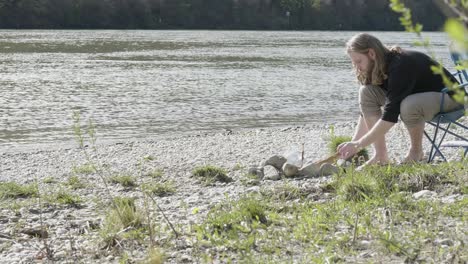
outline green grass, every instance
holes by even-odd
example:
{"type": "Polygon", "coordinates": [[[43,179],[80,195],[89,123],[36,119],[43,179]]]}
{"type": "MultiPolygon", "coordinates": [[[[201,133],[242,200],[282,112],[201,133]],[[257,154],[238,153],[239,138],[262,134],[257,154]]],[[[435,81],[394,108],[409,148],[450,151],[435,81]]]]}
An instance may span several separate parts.
{"type": "Polygon", "coordinates": [[[56,183],[58,181],[53,177],[47,177],[43,179],[43,183],[50,184],[56,183]]]}
{"type": "Polygon", "coordinates": [[[142,184],[142,190],[147,193],[153,195],[160,196],[158,197],[167,196],[173,194],[176,190],[172,181],[168,181],[164,182],[159,182],[142,184]]]}
{"type": "Polygon", "coordinates": [[[209,165],[206,166],[198,167],[193,170],[192,173],[194,176],[199,178],[204,182],[208,184],[210,184],[215,182],[217,182],[215,181],[228,183],[234,181],[227,174],[226,170],[221,168],[209,165]]]}
{"type": "MultiPolygon", "coordinates": [[[[342,143],[346,142],[351,141],[351,137],[347,136],[340,136],[332,135],[328,144],[328,146],[330,154],[332,154],[336,153],[336,150],[338,146],[342,143]]],[[[369,154],[367,150],[368,149],[362,148],[357,154],[350,158],[350,160],[354,160],[357,161],[361,160],[366,161],[369,159],[369,154]]]]}
{"type": "Polygon", "coordinates": [[[135,187],[137,186],[136,179],[135,177],[128,175],[115,175],[110,178],[110,181],[113,183],[123,185],[121,186],[129,188],[131,187],[135,187]]]}
{"type": "Polygon", "coordinates": [[[243,175],[240,180],[241,182],[244,186],[253,186],[258,185],[260,184],[260,180],[258,176],[253,174],[252,174],[247,173],[243,175]]]}
{"type": "Polygon", "coordinates": [[[155,157],[151,155],[147,155],[143,157],[143,160],[146,161],[151,161],[155,160],[155,157]]]}
{"type": "Polygon", "coordinates": [[[96,168],[93,164],[87,163],[79,166],[75,166],[72,168],[72,172],[75,174],[91,174],[96,172],[96,168]]]}
{"type": "Polygon", "coordinates": [[[48,200],[51,202],[56,202],[60,204],[63,204],[78,207],[76,206],[80,206],[83,200],[77,195],[74,195],[64,190],[61,190],[51,196],[48,200]]]}
{"type": "Polygon", "coordinates": [[[0,182],[0,199],[15,198],[20,198],[37,197],[39,193],[37,184],[34,183],[30,184],[25,184],[21,185],[17,183],[13,182],[0,182]]]}
{"type": "Polygon", "coordinates": [[[268,197],[273,200],[276,201],[289,201],[293,200],[302,199],[306,197],[308,193],[304,190],[300,189],[300,188],[295,186],[288,182],[283,183],[285,184],[278,185],[273,188],[264,188],[260,191],[263,196],[268,197]]]}
{"type": "Polygon", "coordinates": [[[164,171],[161,169],[157,169],[155,170],[154,170],[148,173],[148,176],[154,179],[162,178],[164,175],[164,171]]]}
{"type": "Polygon", "coordinates": [[[164,263],[165,258],[164,254],[161,249],[155,247],[151,247],[148,252],[146,263],[151,264],[160,264],[164,263]]]}
{"type": "Polygon", "coordinates": [[[423,164],[403,166],[379,166],[369,167],[361,171],[348,170],[333,176],[329,182],[321,188],[309,189],[288,183],[271,188],[263,188],[257,193],[248,194],[236,199],[227,199],[210,210],[202,222],[193,229],[193,235],[196,239],[194,252],[199,252],[198,257],[209,261],[215,259],[226,262],[230,260],[240,263],[287,263],[291,262],[306,263],[347,262],[356,258],[365,262],[366,258],[358,257],[366,252],[373,252],[372,259],[378,259],[383,262],[417,262],[423,259],[428,262],[439,263],[449,258],[460,260],[468,257],[460,247],[466,240],[468,206],[466,197],[451,204],[444,204],[437,200],[414,199],[412,194],[422,189],[430,189],[440,193],[461,193],[468,178],[465,163],[443,163],[436,165],[423,164]],[[310,192],[323,192],[325,189],[328,194],[318,203],[307,198],[310,192]],[[450,238],[452,245],[434,248],[433,241],[450,238]],[[453,225],[447,225],[447,220],[454,221],[453,225]]]}
{"type": "Polygon", "coordinates": [[[118,245],[122,240],[129,239],[141,239],[144,231],[138,229],[145,227],[144,226],[144,216],[136,206],[134,198],[122,197],[115,197],[110,208],[106,213],[102,228],[99,233],[106,247],[112,247],[118,245]]]}
{"type": "Polygon", "coordinates": [[[86,187],[86,184],[82,182],[78,176],[74,175],[75,176],[70,176],[65,184],[69,186],[70,188],[75,189],[81,189],[86,187]]]}

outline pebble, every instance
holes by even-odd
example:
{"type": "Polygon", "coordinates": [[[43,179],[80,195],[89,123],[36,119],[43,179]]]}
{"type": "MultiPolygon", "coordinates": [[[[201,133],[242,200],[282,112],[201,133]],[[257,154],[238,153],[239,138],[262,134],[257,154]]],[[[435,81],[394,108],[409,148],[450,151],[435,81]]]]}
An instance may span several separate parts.
{"type": "Polygon", "coordinates": [[[439,245],[452,246],[454,245],[454,242],[452,240],[448,239],[436,239],[434,242],[435,245],[439,245]]]}
{"type": "Polygon", "coordinates": [[[437,195],[437,193],[429,190],[423,190],[413,194],[413,198],[418,199],[425,198],[429,198],[433,197],[437,195]]]}
{"type": "Polygon", "coordinates": [[[441,199],[443,203],[453,203],[457,201],[460,196],[459,194],[455,194],[453,195],[449,195],[451,196],[444,197],[441,199]]]}

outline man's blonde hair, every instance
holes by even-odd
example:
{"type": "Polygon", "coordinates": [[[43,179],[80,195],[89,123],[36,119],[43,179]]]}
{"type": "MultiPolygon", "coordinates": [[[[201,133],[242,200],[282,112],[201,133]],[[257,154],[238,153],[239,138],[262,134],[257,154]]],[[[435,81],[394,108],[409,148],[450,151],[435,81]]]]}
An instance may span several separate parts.
{"type": "Polygon", "coordinates": [[[386,55],[392,52],[397,53],[401,53],[401,48],[395,46],[395,47],[388,48],[382,44],[379,39],[369,34],[365,33],[361,33],[352,37],[346,44],[346,52],[354,52],[367,55],[370,49],[374,49],[376,57],[373,67],[369,73],[360,71],[355,67],[356,76],[360,84],[365,85],[381,85],[387,77],[386,72],[386,55]]]}

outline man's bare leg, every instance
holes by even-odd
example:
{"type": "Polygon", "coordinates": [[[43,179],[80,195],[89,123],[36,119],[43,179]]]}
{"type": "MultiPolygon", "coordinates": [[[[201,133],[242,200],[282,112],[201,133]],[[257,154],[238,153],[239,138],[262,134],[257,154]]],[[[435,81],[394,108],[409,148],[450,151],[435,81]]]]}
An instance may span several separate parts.
{"type": "Polygon", "coordinates": [[[404,162],[416,162],[421,161],[424,157],[424,155],[422,147],[422,142],[424,130],[425,123],[423,121],[422,123],[410,128],[408,128],[407,127],[410,138],[411,143],[410,148],[406,156],[403,161],[404,162]]]}
{"type": "MultiPolygon", "coordinates": [[[[366,165],[376,164],[380,164],[383,165],[388,163],[389,162],[388,153],[385,140],[385,135],[381,135],[373,144],[374,150],[374,156],[369,159],[366,163],[366,165]]],[[[380,115],[366,115],[363,117],[361,117],[358,123],[358,126],[362,123],[361,125],[365,125],[367,129],[366,133],[368,132],[367,131],[371,130],[380,118],[380,115]]],[[[361,136],[358,139],[364,135],[365,133],[361,135],[357,130],[355,137],[357,135],[361,136]]]]}

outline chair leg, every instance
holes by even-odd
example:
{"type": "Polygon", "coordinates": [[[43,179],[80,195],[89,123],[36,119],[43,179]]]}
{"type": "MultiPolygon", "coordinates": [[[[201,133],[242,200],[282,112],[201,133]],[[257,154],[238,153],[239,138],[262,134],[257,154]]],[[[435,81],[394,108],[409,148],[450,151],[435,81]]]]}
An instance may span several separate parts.
{"type": "MultiPolygon", "coordinates": [[[[445,129],[441,127],[439,127],[439,129],[445,131],[449,134],[461,140],[468,141],[468,139],[461,136],[445,129]]],[[[460,127],[464,129],[468,130],[468,127],[458,122],[454,121],[450,122],[454,124],[455,124],[460,127]]],[[[437,128],[437,125],[431,122],[428,122],[426,123],[437,128]]]]}
{"type": "Polygon", "coordinates": [[[437,153],[446,161],[446,159],[444,155],[442,153],[434,140],[430,138],[430,136],[424,130],[424,134],[428,140],[431,144],[431,149],[430,154],[427,161],[428,163],[432,162],[435,157],[437,153]]]}
{"type": "Polygon", "coordinates": [[[451,124],[452,123],[448,123],[447,128],[444,128],[440,127],[440,119],[442,118],[439,118],[436,125],[429,122],[431,125],[435,126],[436,129],[435,129],[433,138],[431,139],[428,134],[424,130],[425,137],[429,140],[431,144],[431,148],[428,159],[428,163],[432,162],[435,158],[435,157],[438,153],[442,158],[445,161],[447,161],[445,157],[439,149],[448,131],[451,124]],[[444,133],[441,139],[437,141],[437,136],[439,132],[439,127],[444,133]]]}
{"type": "Polygon", "coordinates": [[[437,144],[436,146],[436,141],[439,130],[441,117],[439,117],[437,121],[436,129],[435,129],[433,138],[431,141],[432,146],[431,149],[429,156],[429,158],[428,162],[432,162],[434,159],[435,158],[437,152],[439,153],[444,159],[445,161],[445,157],[442,154],[438,148],[437,144]],[[434,152],[434,149],[436,149],[436,152],[434,152]]]}
{"type": "Polygon", "coordinates": [[[438,152],[434,153],[434,158],[437,153],[439,153],[443,158],[445,162],[446,160],[444,156],[439,149],[448,132],[450,127],[452,123],[450,122],[445,129],[441,128],[443,129],[440,129],[444,131],[444,134],[443,134],[441,139],[439,140],[439,144],[438,142],[436,149],[437,151],[438,152]]]}

